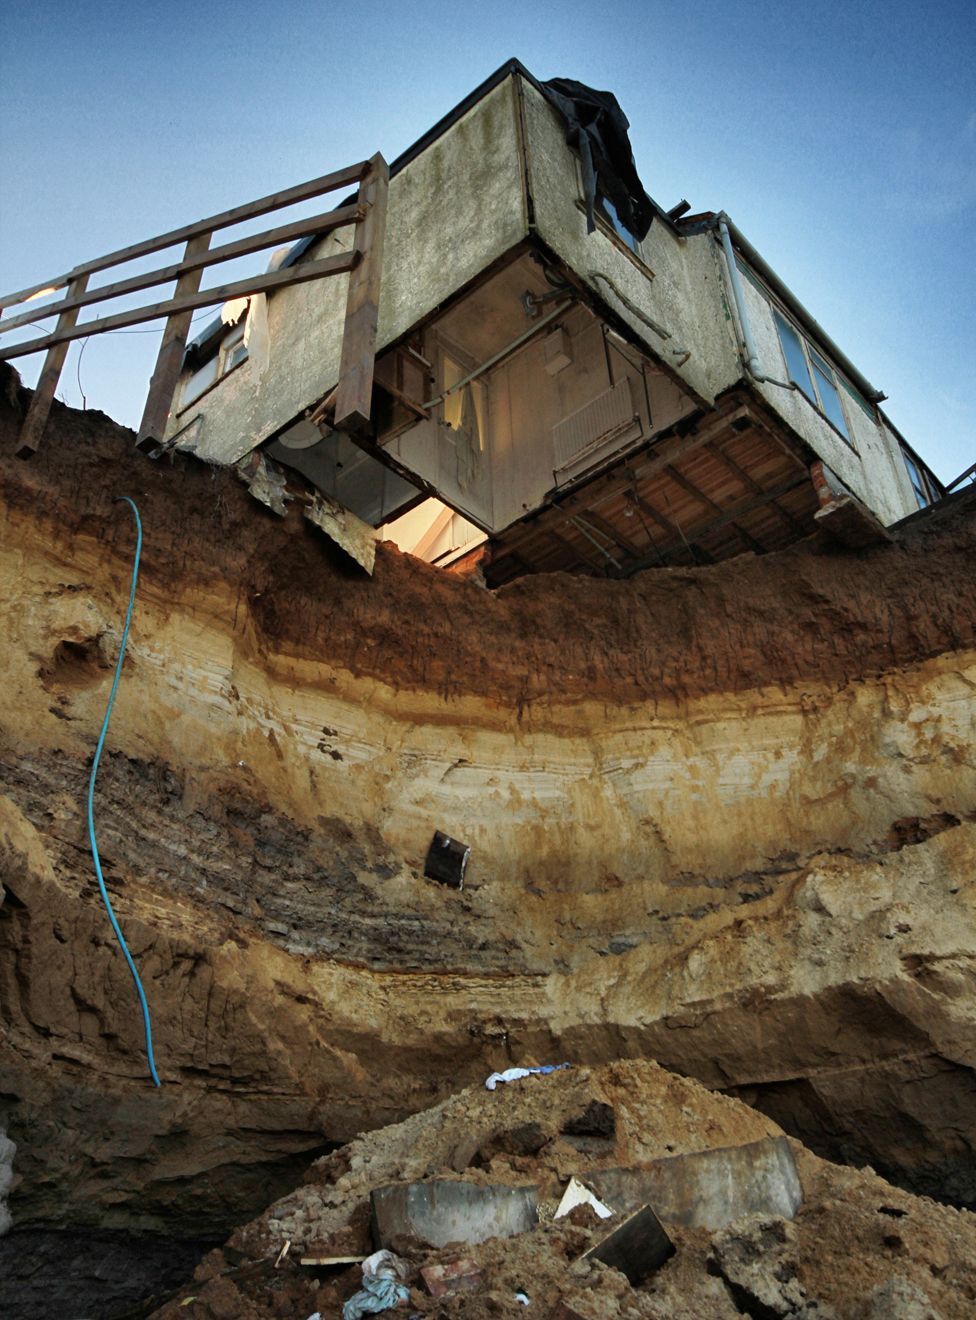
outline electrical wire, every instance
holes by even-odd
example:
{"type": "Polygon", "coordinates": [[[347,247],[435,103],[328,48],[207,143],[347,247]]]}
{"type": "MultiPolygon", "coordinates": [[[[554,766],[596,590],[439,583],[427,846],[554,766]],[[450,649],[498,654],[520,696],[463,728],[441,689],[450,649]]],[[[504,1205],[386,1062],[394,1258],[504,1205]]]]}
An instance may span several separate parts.
{"type": "Polygon", "coordinates": [[[137,536],[130,591],[118,658],[104,718],[94,756],[88,786],[87,809],[89,838],[99,889],[113,929],[135,983],[142,1011],[149,1071],[156,1088],[161,1086],[154,1059],[149,1008],[141,980],[113,910],[103,876],[95,832],[93,802],[97,771],[120,679],[134,606],[142,542],[142,525],[137,505],[127,496],[119,496],[116,501],[127,503],[134,514],[137,536]]]}

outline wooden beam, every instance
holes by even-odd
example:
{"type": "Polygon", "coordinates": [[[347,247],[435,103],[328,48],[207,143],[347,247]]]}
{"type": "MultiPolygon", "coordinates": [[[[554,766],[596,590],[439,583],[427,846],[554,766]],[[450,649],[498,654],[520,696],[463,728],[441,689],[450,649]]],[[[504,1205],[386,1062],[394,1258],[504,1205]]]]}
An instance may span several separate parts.
{"type": "Polygon", "coordinates": [[[54,332],[36,339],[0,349],[0,360],[8,360],[36,352],[52,345],[169,316],[180,311],[190,311],[218,304],[230,299],[273,290],[355,269],[360,255],[355,250],[239,280],[178,299],[174,297],[160,303],[119,313],[80,325],[57,327],[54,332]]]}
{"type": "Polygon", "coordinates": [[[695,545],[693,536],[688,538],[678,526],[662,514],[656,507],[634,490],[628,495],[640,510],[655,521],[661,529],[671,537],[673,544],[657,548],[660,554],[668,554],[675,548],[686,550],[691,554],[693,559],[698,556],[706,563],[713,563],[713,556],[702,547],[695,545]]]}
{"type": "MultiPolygon", "coordinates": [[[[763,486],[715,443],[706,444],[706,450],[729,469],[744,486],[755,494],[765,494],[763,486]]],[[[794,531],[799,530],[800,523],[773,500],[769,502],[774,512],[779,515],[782,521],[794,531]]]]}
{"type": "MultiPolygon", "coordinates": [[[[571,555],[571,562],[578,563],[589,569],[602,570],[604,566],[603,562],[593,560],[590,555],[580,550],[578,546],[568,538],[556,527],[550,527],[545,529],[547,535],[571,555]]],[[[515,557],[526,563],[521,555],[515,554],[515,557]]]]}
{"type": "Polygon", "coordinates": [[[318,216],[284,225],[210,249],[210,233],[195,236],[207,238],[207,245],[195,249],[192,255],[189,240],[183,259],[178,263],[110,284],[87,290],[82,294],[0,321],[0,332],[8,331],[61,312],[94,304],[179,279],[189,272],[260,251],[270,246],[307,237],[316,237],[354,223],[362,217],[361,209],[354,204],[318,216]]]}
{"type": "Polygon", "coordinates": [[[581,511],[578,516],[600,531],[628,554],[636,558],[640,558],[644,552],[612,523],[597,512],[592,507],[581,511]]]}
{"type": "Polygon", "coordinates": [[[622,566],[615,556],[596,539],[595,528],[588,524],[582,512],[571,517],[568,521],[597,551],[603,555],[606,560],[619,570],[622,566]]]}
{"type": "MultiPolygon", "coordinates": [[[[680,473],[672,465],[667,465],[665,469],[667,476],[693,498],[720,515],[724,514],[725,510],[680,473]]],[[[734,521],[730,520],[727,525],[731,525],[742,541],[751,549],[758,553],[763,553],[765,547],[734,521]]],[[[700,538],[704,533],[696,530],[695,535],[700,538]]]]}
{"type": "Polygon", "coordinates": [[[385,233],[389,170],[384,158],[378,153],[370,160],[370,168],[360,188],[359,202],[366,208],[366,215],[356,228],[357,247],[364,257],[349,279],[339,381],[334,426],[353,432],[366,430],[370,420],[377,326],[385,233]]]}
{"type": "Polygon", "coordinates": [[[111,253],[78,266],[66,274],[38,283],[16,293],[0,297],[0,307],[5,308],[27,300],[47,288],[59,288],[82,275],[89,275],[177,244],[204,232],[209,233],[331,191],[357,183],[371,166],[372,161],[364,161],[220,213],[111,253]]]}
{"type": "Polygon", "coordinates": [[[729,525],[735,525],[737,519],[741,518],[763,507],[792,490],[809,482],[809,472],[803,476],[794,476],[763,492],[754,498],[738,502],[725,510],[720,512],[721,516],[706,525],[695,530],[694,536],[699,537],[706,536],[729,525]]]}
{"type": "MultiPolygon", "coordinates": [[[[17,451],[17,457],[25,459],[32,457],[39,448],[68,349],[67,341],[63,340],[49,349],[25,419],[21,429],[17,451]]],[[[79,313],[77,309],[65,311],[58,317],[57,330],[66,332],[75,325],[79,313]]],[[[76,295],[82,293],[87,283],[87,273],[73,279],[69,286],[69,293],[76,295]]]]}
{"type": "MultiPolygon", "coordinates": [[[[156,362],[136,442],[137,448],[144,451],[155,447],[162,442],[179,377],[193,313],[192,311],[178,311],[168,318],[156,362]]],[[[184,262],[192,262],[178,280],[174,294],[174,302],[197,292],[203,275],[204,261],[211,237],[208,233],[195,236],[187,241],[184,262]]]]}

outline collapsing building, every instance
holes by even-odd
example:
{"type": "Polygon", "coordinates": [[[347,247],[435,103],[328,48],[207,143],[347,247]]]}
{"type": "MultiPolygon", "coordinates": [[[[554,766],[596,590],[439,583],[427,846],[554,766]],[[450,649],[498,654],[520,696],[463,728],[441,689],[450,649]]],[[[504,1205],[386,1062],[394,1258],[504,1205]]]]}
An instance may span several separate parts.
{"type": "MultiPolygon", "coordinates": [[[[308,184],[82,267],[64,277],[70,296],[40,313],[69,316],[106,293],[84,289],[88,273],[189,236],[184,262],[153,274],[180,277],[175,300],[142,311],[170,317],[139,440],[152,453],[180,449],[216,465],[237,465],[257,498],[282,513],[296,475],[315,490],[308,515],[369,568],[377,538],[455,571],[480,571],[492,587],[528,572],[559,570],[624,576],[647,566],[712,562],[741,553],[778,549],[823,525],[854,545],[885,536],[884,528],[943,495],[943,488],[878,407],[884,396],[868,382],[722,212],[689,215],[686,202],[665,212],[646,195],[634,167],[624,118],[614,98],[563,78],[542,84],[514,59],[499,69],[389,167],[379,158],[316,182],[333,188],[359,179],[359,194],[314,223],[296,245],[278,250],[266,275],[231,286],[221,316],[183,352],[191,309],[220,300],[198,288],[201,266],[261,247],[243,240],[206,253],[210,230],[315,191],[308,184]]],[[[36,344],[63,355],[57,332],[36,344]]],[[[298,236],[300,223],[258,237],[298,236]]],[[[89,326],[68,326],[61,338],[79,337],[89,326]]],[[[119,315],[96,325],[130,324],[119,315]]]]}
{"type": "MultiPolygon", "coordinates": [[[[490,585],[532,570],[625,573],[650,565],[701,562],[778,548],[813,531],[817,512],[853,497],[883,525],[894,522],[941,495],[939,483],[878,408],[882,396],[837,347],[725,215],[666,213],[646,197],[632,169],[625,125],[613,99],[565,81],[542,85],[516,60],[498,70],[391,166],[371,417],[357,433],[329,428],[327,403],[339,377],[345,307],[336,280],[302,284],[273,295],[249,320],[219,321],[190,346],[164,441],[218,464],[241,463],[259,447],[265,459],[296,472],[402,549],[443,565],[480,563],[490,585]]],[[[349,230],[299,244],[285,260],[296,263],[343,249],[349,230]]]]}

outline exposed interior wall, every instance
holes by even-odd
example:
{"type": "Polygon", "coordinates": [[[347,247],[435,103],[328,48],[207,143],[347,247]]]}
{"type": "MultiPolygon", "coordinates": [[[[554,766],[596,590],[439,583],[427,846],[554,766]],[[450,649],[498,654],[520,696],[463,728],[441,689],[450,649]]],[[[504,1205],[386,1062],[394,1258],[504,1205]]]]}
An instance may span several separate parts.
{"type": "Polygon", "coordinates": [[[605,342],[603,323],[584,309],[576,306],[561,322],[572,364],[554,373],[547,372],[547,333],[490,373],[492,409],[491,451],[495,526],[499,531],[539,505],[546,494],[628,446],[654,434],[694,407],[667,376],[644,369],[637,351],[612,336],[605,342]],[[630,384],[630,398],[636,422],[569,464],[562,465],[553,429],[626,379],[630,384]]]}
{"type": "MultiPolygon", "coordinates": [[[[539,505],[549,492],[669,425],[695,406],[667,375],[651,367],[634,348],[612,333],[587,309],[575,301],[533,337],[476,380],[479,425],[475,444],[458,429],[458,404],[436,403],[428,420],[418,420],[383,445],[401,463],[431,483],[449,503],[491,532],[500,531],[539,505]],[[581,423],[581,439],[598,441],[567,463],[565,441],[557,442],[557,429],[590,407],[598,407],[624,382],[615,406],[626,409],[626,419],[599,444],[606,418],[581,423]]],[[[472,370],[533,324],[513,291],[528,286],[537,290],[546,286],[528,258],[523,258],[496,277],[474,297],[464,301],[424,330],[424,350],[434,365],[435,391],[446,385],[442,364],[445,349],[472,370]],[[494,323],[492,333],[485,335],[486,320],[494,323]]]]}
{"type": "MultiPolygon", "coordinates": [[[[896,439],[877,418],[871,418],[843,387],[838,390],[852,443],[848,444],[802,391],[764,383],[755,386],[772,409],[799,435],[808,442],[852,492],[873,510],[884,523],[892,523],[918,509],[896,439]]],[[[788,380],[788,369],[775,322],[772,302],[762,294],[750,278],[741,280],[742,286],[763,373],[783,381],[788,380]]],[[[717,251],[718,247],[711,233],[689,238],[689,244],[709,244],[717,251]]]]}
{"type": "Polygon", "coordinates": [[[708,403],[740,375],[732,326],[715,310],[721,306],[721,273],[714,253],[704,244],[694,245],[674,234],[668,226],[656,220],[642,244],[643,264],[600,228],[588,236],[579,180],[577,156],[566,143],[564,127],[556,111],[532,85],[520,80],[524,106],[529,187],[538,234],[645,341],[649,349],[666,359],[695,394],[708,403]],[[671,334],[671,339],[662,340],[628,307],[600,276],[612,281],[618,291],[671,334]],[[677,348],[692,350],[685,362],[671,351],[677,348]]]}
{"type": "MultiPolygon", "coordinates": [[[[378,330],[378,349],[389,344],[521,240],[527,231],[512,79],[500,84],[391,179],[378,330]]],[[[236,369],[190,407],[172,416],[168,435],[173,435],[198,417],[202,419],[189,442],[199,456],[213,463],[231,464],[325,394],[338,380],[348,278],[338,275],[282,290],[268,298],[269,356],[262,373],[251,360],[236,369]]],[[[351,242],[351,229],[328,237],[309,251],[308,259],[329,254],[351,242]]]]}

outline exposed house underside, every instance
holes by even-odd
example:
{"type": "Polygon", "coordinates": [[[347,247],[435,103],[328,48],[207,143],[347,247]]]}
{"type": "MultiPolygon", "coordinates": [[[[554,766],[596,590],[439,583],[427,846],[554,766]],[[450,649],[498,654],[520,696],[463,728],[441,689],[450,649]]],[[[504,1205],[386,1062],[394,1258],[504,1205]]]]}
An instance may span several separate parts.
{"type": "Polygon", "coordinates": [[[744,382],[726,393],[714,408],[704,408],[676,383],[665,362],[649,355],[605,305],[600,305],[551,254],[522,249],[377,360],[372,432],[352,440],[302,419],[268,447],[269,457],[295,467],[410,553],[461,571],[480,570],[491,587],[528,573],[562,571],[620,577],[649,566],[707,563],[781,548],[812,533],[821,503],[811,475],[812,455],[744,382]],[[451,354],[478,393],[479,421],[474,453],[460,454],[460,435],[446,419],[444,352],[451,354]],[[328,480],[314,465],[331,454],[328,480]],[[572,370],[564,371],[553,356],[567,354],[572,370]]]}
{"type": "Polygon", "coordinates": [[[776,433],[776,426],[744,392],[735,391],[713,412],[694,415],[610,464],[598,477],[555,495],[546,507],[493,539],[488,581],[496,586],[526,572],[549,571],[603,572],[622,576],[651,565],[716,562],[748,551],[760,553],[780,548],[811,533],[819,503],[807,464],[789,439],[776,433]]]}

